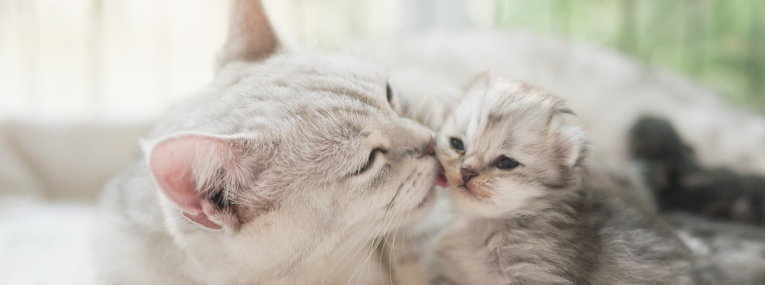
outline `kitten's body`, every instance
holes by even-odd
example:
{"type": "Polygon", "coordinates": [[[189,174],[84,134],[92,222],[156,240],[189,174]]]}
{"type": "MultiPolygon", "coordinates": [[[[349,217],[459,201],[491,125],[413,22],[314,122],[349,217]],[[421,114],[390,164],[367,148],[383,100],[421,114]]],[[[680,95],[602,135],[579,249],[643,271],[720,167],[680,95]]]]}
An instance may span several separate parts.
{"type": "MultiPolygon", "coordinates": [[[[690,274],[691,270],[690,253],[669,228],[665,227],[657,220],[636,209],[626,207],[618,200],[605,197],[595,197],[583,193],[540,209],[528,208],[504,217],[486,219],[458,218],[453,225],[446,229],[439,241],[436,256],[437,272],[442,272],[444,280],[450,280],[455,284],[693,284],[690,274]]],[[[439,281],[434,284],[451,284],[439,281]]]]}
{"type": "Polygon", "coordinates": [[[668,222],[675,230],[683,241],[692,249],[699,278],[706,284],[765,285],[765,260],[762,255],[765,250],[765,233],[760,226],[755,226],[725,222],[715,222],[701,217],[680,213],[662,214],[662,219],[668,222]]]}
{"type": "Polygon", "coordinates": [[[450,183],[453,199],[459,210],[457,219],[440,236],[433,263],[435,284],[694,284],[690,252],[676,236],[642,208],[625,206],[618,195],[614,195],[591,180],[581,163],[587,150],[583,135],[576,127],[567,126],[561,117],[567,110],[556,97],[522,83],[489,78],[485,75],[465,91],[467,95],[446,121],[438,136],[437,154],[443,165],[450,183]]]}

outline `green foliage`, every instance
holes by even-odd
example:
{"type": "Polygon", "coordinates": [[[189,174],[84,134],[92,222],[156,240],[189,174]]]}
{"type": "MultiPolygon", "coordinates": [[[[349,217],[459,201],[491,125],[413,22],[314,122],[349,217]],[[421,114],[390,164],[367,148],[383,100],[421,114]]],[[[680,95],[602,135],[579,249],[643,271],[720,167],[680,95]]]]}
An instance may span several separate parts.
{"type": "Polygon", "coordinates": [[[720,93],[730,101],[760,111],[765,111],[765,0],[533,0],[496,0],[495,25],[500,28],[525,29],[546,33],[557,33],[576,41],[592,42],[620,50],[637,58],[652,67],[669,69],[688,75],[720,93]]]}

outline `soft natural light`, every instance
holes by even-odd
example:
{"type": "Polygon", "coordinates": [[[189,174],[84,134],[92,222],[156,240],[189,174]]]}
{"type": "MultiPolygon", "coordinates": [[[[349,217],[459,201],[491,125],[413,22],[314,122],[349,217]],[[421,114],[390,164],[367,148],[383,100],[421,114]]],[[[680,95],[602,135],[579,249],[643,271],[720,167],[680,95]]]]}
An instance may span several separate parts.
{"type": "MultiPolygon", "coordinates": [[[[141,120],[155,118],[173,102],[193,94],[212,80],[215,54],[225,38],[229,0],[0,0],[0,119],[8,118],[141,120]]],[[[556,0],[527,1],[523,0],[263,0],[273,23],[284,42],[327,48],[338,48],[349,38],[385,38],[393,34],[437,28],[450,30],[471,28],[526,29],[613,48],[630,55],[652,67],[683,73],[712,88],[732,102],[757,110],[765,110],[765,85],[761,79],[765,74],[765,24],[760,20],[765,13],[765,0],[734,1],[714,0],[697,1],[627,0],[572,2],[556,0]]]]}
{"type": "MultiPolygon", "coordinates": [[[[229,2],[217,0],[44,0],[12,1],[0,1],[0,118],[84,119],[97,118],[129,121],[150,119],[160,114],[168,105],[201,89],[212,80],[215,54],[225,38],[229,2]]],[[[427,8],[419,2],[372,0],[330,0],[314,1],[292,0],[264,1],[276,28],[284,40],[331,48],[339,46],[342,40],[352,37],[386,36],[395,31],[416,26],[414,13],[427,8]]],[[[442,16],[451,13],[462,13],[461,9],[447,9],[451,6],[465,7],[478,26],[486,26],[494,1],[473,1],[465,5],[462,1],[441,1],[444,3],[425,3],[433,7],[446,6],[440,14],[428,11],[436,17],[433,21],[449,22],[452,17],[442,16]]]]}

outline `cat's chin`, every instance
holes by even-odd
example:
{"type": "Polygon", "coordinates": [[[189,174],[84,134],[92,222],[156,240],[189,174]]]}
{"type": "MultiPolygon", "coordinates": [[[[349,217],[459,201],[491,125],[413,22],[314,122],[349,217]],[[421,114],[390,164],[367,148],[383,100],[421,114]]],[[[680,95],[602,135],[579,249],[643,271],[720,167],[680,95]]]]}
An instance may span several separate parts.
{"type": "Polygon", "coordinates": [[[409,221],[414,221],[419,219],[430,213],[436,203],[436,199],[438,195],[438,188],[432,187],[425,195],[417,205],[409,211],[409,221]]]}
{"type": "Polygon", "coordinates": [[[436,196],[437,196],[437,188],[435,187],[431,187],[431,188],[426,194],[422,200],[414,209],[415,211],[430,207],[434,204],[436,196]]]}

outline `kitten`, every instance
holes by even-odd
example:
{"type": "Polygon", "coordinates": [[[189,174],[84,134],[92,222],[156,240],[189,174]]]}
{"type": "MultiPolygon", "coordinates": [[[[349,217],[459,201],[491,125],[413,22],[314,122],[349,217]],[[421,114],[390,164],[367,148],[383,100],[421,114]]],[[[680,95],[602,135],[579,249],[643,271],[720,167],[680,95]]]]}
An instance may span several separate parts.
{"type": "Polygon", "coordinates": [[[618,198],[606,194],[585,179],[587,172],[583,164],[587,151],[587,143],[583,131],[566,123],[563,116],[571,113],[559,98],[522,82],[504,80],[485,73],[467,88],[465,97],[446,120],[438,135],[436,153],[443,166],[451,189],[452,199],[458,211],[456,220],[440,235],[432,266],[433,278],[430,284],[694,284],[689,251],[676,236],[644,211],[623,205],[618,198]]]}
{"type": "Polygon", "coordinates": [[[102,197],[96,244],[100,278],[106,284],[390,284],[393,267],[383,263],[378,249],[386,234],[426,214],[432,206],[439,166],[434,154],[431,131],[413,121],[399,116],[405,113],[403,102],[386,83],[387,75],[375,65],[346,55],[305,52],[284,48],[270,25],[259,1],[239,0],[234,2],[229,37],[219,58],[219,69],[214,82],[199,95],[179,105],[156,126],[150,138],[142,142],[145,157],[138,160],[108,185],[102,197]]]}

